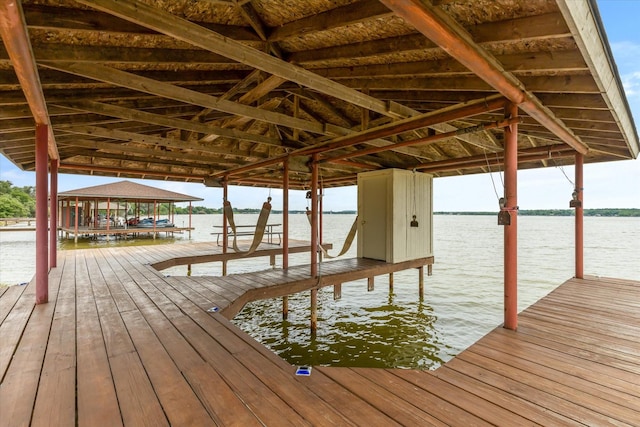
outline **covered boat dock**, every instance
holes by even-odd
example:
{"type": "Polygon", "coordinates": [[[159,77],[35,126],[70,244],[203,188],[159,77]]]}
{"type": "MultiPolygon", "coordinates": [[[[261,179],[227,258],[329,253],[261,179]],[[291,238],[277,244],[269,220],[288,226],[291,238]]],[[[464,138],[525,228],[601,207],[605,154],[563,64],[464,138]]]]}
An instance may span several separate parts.
{"type": "Polygon", "coordinates": [[[453,423],[521,425],[638,424],[638,282],[587,277],[583,260],[584,164],[635,159],[639,153],[638,135],[594,0],[354,0],[212,1],[57,0],[45,3],[26,1],[0,2],[0,31],[6,52],[2,52],[0,151],[19,168],[36,173],[36,275],[28,288],[6,288],[1,296],[0,401],[3,422],[14,424],[245,425],[444,425],[453,423]],[[436,372],[325,368],[315,367],[311,377],[294,376],[294,369],[231,325],[220,313],[209,313],[201,305],[216,300],[202,285],[178,286],[148,266],[102,250],[57,253],[55,228],[47,234],[47,209],[57,206],[58,172],[194,182],[223,188],[225,203],[231,184],[283,188],[283,272],[288,272],[288,190],[308,190],[311,207],[310,261],[304,276],[319,279],[321,188],[354,185],[362,174],[390,169],[437,177],[503,171],[504,183],[497,221],[504,231],[504,324],[436,372]],[[525,312],[518,314],[518,170],[574,164],[575,189],[566,199],[575,212],[575,277],[525,312]]]}
{"type": "Polygon", "coordinates": [[[191,218],[193,201],[199,201],[203,199],[136,183],[127,180],[113,183],[66,191],[58,194],[58,227],[66,238],[73,236],[75,243],[81,235],[96,237],[100,235],[122,237],[144,234],[151,234],[154,238],[160,233],[188,232],[190,237],[193,229],[191,218]],[[175,226],[175,203],[189,202],[188,226],[175,226]],[[161,207],[165,209],[165,219],[161,219],[161,207]],[[141,220],[141,215],[146,217],[141,220]]]}

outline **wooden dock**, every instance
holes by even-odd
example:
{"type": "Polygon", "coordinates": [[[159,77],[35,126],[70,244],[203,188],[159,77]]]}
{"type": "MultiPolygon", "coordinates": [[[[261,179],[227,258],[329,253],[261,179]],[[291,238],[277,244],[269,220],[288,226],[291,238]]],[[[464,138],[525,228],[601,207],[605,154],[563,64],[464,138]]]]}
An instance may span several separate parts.
{"type": "MultiPolygon", "coordinates": [[[[383,425],[640,425],[640,282],[603,278],[571,279],[522,313],[516,333],[499,327],[436,371],[314,367],[310,377],[296,377],[294,368],[230,323],[221,313],[207,313],[206,306],[230,301],[253,280],[260,280],[263,288],[282,286],[274,282],[276,270],[242,276],[227,276],[212,286],[211,278],[167,277],[149,265],[145,256],[168,249],[152,247],[59,251],[58,267],[50,272],[49,304],[34,306],[34,284],[0,289],[0,425],[242,425],[383,425]]],[[[182,245],[171,245],[175,250],[183,250],[182,245]]]]}

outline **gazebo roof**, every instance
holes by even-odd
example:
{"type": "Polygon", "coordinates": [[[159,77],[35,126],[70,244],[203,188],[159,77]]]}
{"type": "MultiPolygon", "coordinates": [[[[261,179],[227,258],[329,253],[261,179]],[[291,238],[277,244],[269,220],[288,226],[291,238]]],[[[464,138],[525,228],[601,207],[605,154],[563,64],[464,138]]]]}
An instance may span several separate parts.
{"type": "Polygon", "coordinates": [[[288,158],[291,188],[306,188],[310,177],[309,160],[315,154],[325,187],[352,185],[358,172],[389,168],[416,169],[441,176],[489,172],[502,166],[504,139],[501,127],[510,125],[503,112],[506,101],[519,106],[518,146],[520,170],[573,163],[576,151],[583,154],[586,163],[631,159],[639,155],[638,135],[594,0],[297,0],[243,1],[25,0],[0,4],[0,27],[7,52],[0,48],[2,107],[0,118],[0,151],[22,170],[35,170],[35,123],[50,124],[49,156],[60,159],[59,172],[110,176],[214,183],[221,178],[233,185],[282,186],[283,161],[288,158]]]}
{"type": "Polygon", "coordinates": [[[200,201],[204,199],[179,193],[156,188],[125,180],[119,182],[83,188],[58,193],[58,199],[75,199],[76,197],[80,199],[105,199],[109,198],[115,200],[140,200],[166,202],[177,202],[200,201]]]}

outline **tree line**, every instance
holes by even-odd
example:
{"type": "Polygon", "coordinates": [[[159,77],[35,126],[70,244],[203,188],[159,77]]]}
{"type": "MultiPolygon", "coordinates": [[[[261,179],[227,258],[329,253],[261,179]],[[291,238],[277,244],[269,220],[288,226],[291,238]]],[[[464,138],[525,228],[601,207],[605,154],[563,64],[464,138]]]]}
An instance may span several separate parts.
{"type": "MultiPolygon", "coordinates": [[[[18,187],[13,185],[10,181],[0,181],[0,218],[35,218],[35,187],[31,186],[18,187]]],[[[640,209],[634,208],[606,208],[602,209],[584,209],[584,216],[618,217],[640,217],[640,209]]],[[[574,209],[540,209],[538,210],[520,210],[518,215],[527,216],[571,216],[575,215],[574,209]]],[[[192,213],[196,215],[201,214],[222,214],[222,208],[212,208],[201,206],[192,206],[192,213]]],[[[436,215],[496,215],[498,212],[435,212],[436,215]]],[[[233,208],[234,213],[243,214],[258,214],[261,209],[249,208],[233,208]]],[[[175,206],[175,214],[189,214],[189,208],[175,206]]],[[[356,210],[324,212],[326,214],[355,214],[356,210]]],[[[161,204],[157,207],[160,214],[166,214],[169,209],[167,204],[161,204]]],[[[146,213],[145,204],[140,204],[141,213],[146,213]]],[[[305,212],[296,210],[289,213],[295,214],[305,212]]],[[[272,213],[283,213],[278,210],[273,210],[272,213]]]]}
{"type": "Polygon", "coordinates": [[[35,217],[35,187],[31,186],[17,187],[13,185],[11,181],[0,181],[0,218],[31,218],[35,217]]]}

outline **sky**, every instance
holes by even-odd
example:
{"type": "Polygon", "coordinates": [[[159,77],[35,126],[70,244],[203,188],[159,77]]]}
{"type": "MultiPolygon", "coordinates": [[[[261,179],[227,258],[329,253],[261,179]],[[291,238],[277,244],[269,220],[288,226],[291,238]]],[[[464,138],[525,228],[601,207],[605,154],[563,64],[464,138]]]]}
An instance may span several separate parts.
{"type": "MultiPolygon", "coordinates": [[[[637,128],[640,124],[640,32],[637,27],[640,14],[640,0],[599,0],[598,5],[608,38],[637,128]]],[[[584,208],[640,208],[640,159],[584,165],[584,208]]],[[[502,183],[499,173],[434,178],[434,211],[498,211],[498,197],[502,195],[502,183]]],[[[567,209],[573,188],[574,167],[567,166],[563,168],[553,167],[518,171],[518,204],[521,209],[567,209]]],[[[222,207],[222,189],[208,188],[201,183],[187,183],[130,179],[135,182],[203,198],[203,202],[195,202],[193,206],[222,207]]],[[[229,199],[236,208],[260,208],[262,202],[271,195],[274,209],[282,207],[282,190],[229,186],[229,199]]],[[[357,191],[355,187],[325,189],[323,202],[325,211],[357,210],[357,191]]],[[[113,182],[121,179],[79,175],[59,174],[59,192],[113,182]]],[[[24,172],[0,155],[0,180],[9,180],[16,186],[35,186],[35,173],[24,172]]],[[[308,204],[304,191],[290,191],[290,210],[303,210],[308,204]]]]}

